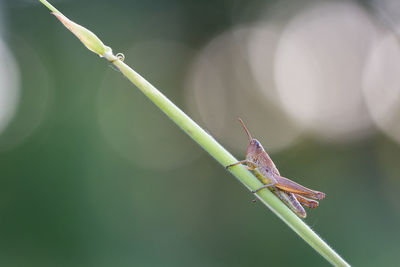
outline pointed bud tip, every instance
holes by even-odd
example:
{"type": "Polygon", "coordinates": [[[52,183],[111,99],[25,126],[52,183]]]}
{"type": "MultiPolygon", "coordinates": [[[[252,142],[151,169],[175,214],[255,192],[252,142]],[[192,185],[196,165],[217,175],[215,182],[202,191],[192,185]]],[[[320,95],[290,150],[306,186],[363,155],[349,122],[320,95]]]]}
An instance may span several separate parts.
{"type": "Polygon", "coordinates": [[[91,51],[97,54],[102,57],[106,53],[110,51],[111,49],[103,44],[101,40],[93,33],[87,29],[76,23],[70,20],[66,17],[60,13],[52,12],[51,13],[59,19],[61,23],[77,37],[78,37],[83,44],[91,51]]]}

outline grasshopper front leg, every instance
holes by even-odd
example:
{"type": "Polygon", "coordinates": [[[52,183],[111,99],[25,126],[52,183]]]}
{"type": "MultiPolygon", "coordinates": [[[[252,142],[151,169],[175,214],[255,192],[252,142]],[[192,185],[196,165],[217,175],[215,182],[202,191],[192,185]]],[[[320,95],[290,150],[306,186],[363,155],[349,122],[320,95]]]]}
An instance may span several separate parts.
{"type": "Polygon", "coordinates": [[[240,164],[244,164],[247,169],[249,170],[253,170],[257,168],[258,167],[254,162],[247,160],[241,160],[243,161],[239,161],[235,163],[229,165],[224,168],[228,169],[235,166],[240,164]]]}
{"type": "MultiPolygon", "coordinates": [[[[258,168],[259,168],[259,166],[253,162],[248,160],[242,160],[230,165],[226,166],[226,170],[227,169],[240,164],[244,164],[246,165],[245,167],[249,170],[254,170],[258,168]]],[[[277,184],[277,180],[273,177],[271,176],[267,177],[271,180],[271,183],[267,184],[265,184],[262,186],[256,189],[251,191],[252,193],[256,193],[262,189],[273,186],[277,184]]]]}

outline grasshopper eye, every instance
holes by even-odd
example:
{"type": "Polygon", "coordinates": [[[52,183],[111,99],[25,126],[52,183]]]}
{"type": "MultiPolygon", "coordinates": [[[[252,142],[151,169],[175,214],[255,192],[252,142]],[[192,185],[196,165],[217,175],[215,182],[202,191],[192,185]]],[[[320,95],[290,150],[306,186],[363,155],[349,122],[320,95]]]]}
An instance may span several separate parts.
{"type": "Polygon", "coordinates": [[[259,141],[254,139],[253,143],[256,150],[263,150],[263,148],[259,141]]]}

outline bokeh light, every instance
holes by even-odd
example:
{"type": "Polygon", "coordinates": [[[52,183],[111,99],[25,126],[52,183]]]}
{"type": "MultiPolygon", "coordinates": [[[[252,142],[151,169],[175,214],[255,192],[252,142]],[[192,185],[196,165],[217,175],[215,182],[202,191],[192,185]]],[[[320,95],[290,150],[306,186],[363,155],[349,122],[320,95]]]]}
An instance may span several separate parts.
{"type": "Polygon", "coordinates": [[[337,140],[359,138],[368,136],[371,131],[371,122],[362,97],[361,76],[364,62],[369,54],[371,44],[377,37],[377,28],[366,11],[352,3],[333,2],[317,4],[301,12],[291,20],[286,28],[278,45],[275,70],[277,87],[283,108],[297,121],[301,122],[313,132],[319,138],[332,141],[337,140]]]}
{"type": "MultiPolygon", "coordinates": [[[[280,108],[269,93],[273,94],[273,90],[266,92],[258,89],[258,85],[252,73],[252,69],[249,64],[248,41],[256,29],[244,27],[239,27],[233,30],[223,33],[212,40],[199,54],[194,63],[188,80],[186,97],[192,115],[204,122],[207,128],[216,135],[218,139],[241,151],[247,142],[241,128],[235,117],[241,117],[254,135],[261,138],[269,152],[283,149],[293,142],[300,134],[299,130],[280,108]]],[[[272,75],[271,69],[261,67],[259,73],[263,72],[267,77],[272,75]]],[[[263,88],[271,88],[271,83],[266,83],[263,88]]]]}
{"type": "Polygon", "coordinates": [[[399,74],[400,68],[400,49],[397,36],[388,34],[375,42],[373,49],[366,63],[363,75],[363,89],[365,101],[367,105],[369,113],[376,126],[396,142],[400,143],[400,124],[398,123],[400,119],[400,78],[399,74]]]}
{"type": "Polygon", "coordinates": [[[13,49],[18,52],[16,57],[18,61],[18,65],[14,63],[12,57],[3,50],[4,62],[1,68],[5,68],[2,74],[6,75],[4,82],[6,93],[1,100],[5,104],[0,106],[5,109],[9,108],[11,112],[6,116],[7,112],[3,113],[5,117],[12,116],[13,120],[9,122],[8,126],[3,132],[0,141],[0,150],[6,150],[14,148],[28,139],[39,127],[45,118],[52,103],[53,96],[47,70],[38,56],[36,51],[27,43],[22,39],[17,39],[13,49]],[[18,86],[22,87],[21,91],[18,86]]]}
{"type": "Polygon", "coordinates": [[[0,38],[0,62],[3,64],[0,64],[0,134],[6,127],[15,114],[17,108],[19,97],[19,70],[16,62],[10,50],[6,46],[0,38]]]}

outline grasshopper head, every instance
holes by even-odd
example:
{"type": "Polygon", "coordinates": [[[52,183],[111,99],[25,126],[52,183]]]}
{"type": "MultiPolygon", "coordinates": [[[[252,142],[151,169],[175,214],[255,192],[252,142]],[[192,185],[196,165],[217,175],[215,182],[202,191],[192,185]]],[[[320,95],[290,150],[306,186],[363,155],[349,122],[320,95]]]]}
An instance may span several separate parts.
{"type": "Polygon", "coordinates": [[[246,158],[253,161],[257,161],[257,159],[262,152],[264,152],[264,149],[258,140],[252,138],[252,137],[242,120],[239,117],[238,119],[245,131],[247,135],[249,140],[249,144],[247,148],[246,154],[246,158]]]}
{"type": "Polygon", "coordinates": [[[250,160],[256,160],[264,151],[264,149],[258,140],[254,139],[251,139],[249,144],[247,148],[246,154],[246,158],[247,158],[250,160]]]}

